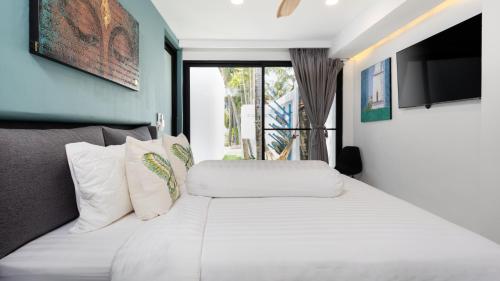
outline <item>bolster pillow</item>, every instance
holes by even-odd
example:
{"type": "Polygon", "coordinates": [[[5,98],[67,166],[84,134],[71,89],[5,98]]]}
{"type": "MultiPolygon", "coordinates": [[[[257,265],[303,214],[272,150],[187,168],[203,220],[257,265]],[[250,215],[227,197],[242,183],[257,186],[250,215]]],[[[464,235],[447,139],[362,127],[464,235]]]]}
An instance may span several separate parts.
{"type": "Polygon", "coordinates": [[[239,161],[204,161],[192,167],[187,174],[186,187],[190,195],[212,197],[337,197],[343,192],[343,179],[339,172],[330,167],[325,162],[319,161],[262,161],[243,160],[239,161]]]}

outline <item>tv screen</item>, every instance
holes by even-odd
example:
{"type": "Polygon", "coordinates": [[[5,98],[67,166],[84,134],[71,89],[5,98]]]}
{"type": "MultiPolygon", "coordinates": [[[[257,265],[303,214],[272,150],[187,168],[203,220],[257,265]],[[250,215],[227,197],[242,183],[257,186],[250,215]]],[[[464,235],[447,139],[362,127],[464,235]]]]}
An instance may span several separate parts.
{"type": "Polygon", "coordinates": [[[398,85],[399,108],[405,108],[425,105],[429,106],[435,103],[476,98],[481,98],[481,69],[482,15],[480,14],[453,27],[397,53],[398,85]]]}

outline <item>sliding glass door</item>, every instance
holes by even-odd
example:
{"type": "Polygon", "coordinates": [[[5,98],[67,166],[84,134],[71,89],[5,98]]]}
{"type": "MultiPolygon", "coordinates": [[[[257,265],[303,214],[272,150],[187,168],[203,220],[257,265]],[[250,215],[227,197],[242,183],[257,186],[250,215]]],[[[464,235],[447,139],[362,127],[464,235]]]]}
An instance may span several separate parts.
{"type": "Polygon", "coordinates": [[[262,145],[257,133],[261,130],[256,125],[260,123],[260,114],[258,110],[262,93],[261,76],[261,68],[249,67],[193,67],[190,72],[190,132],[193,151],[201,160],[215,159],[236,160],[251,160],[260,158],[259,150],[262,145]]]}
{"type": "MultiPolygon", "coordinates": [[[[265,115],[264,129],[265,141],[265,160],[308,160],[309,133],[311,128],[310,121],[305,110],[303,102],[300,97],[298,87],[293,68],[291,67],[264,67],[265,77],[265,115]]],[[[330,157],[330,163],[335,160],[335,103],[331,110],[329,118],[325,126],[327,129],[327,145],[330,157]]]]}
{"type": "MultiPolygon", "coordinates": [[[[289,62],[266,62],[262,63],[250,62],[221,63],[211,62],[186,62],[185,67],[185,101],[189,102],[185,109],[189,115],[185,124],[185,132],[189,134],[193,151],[198,161],[219,159],[232,160],[300,160],[308,159],[309,134],[311,126],[301,98],[293,69],[289,62]]],[[[336,106],[334,105],[326,125],[328,136],[327,142],[331,164],[335,163],[336,131],[336,106]]]]}

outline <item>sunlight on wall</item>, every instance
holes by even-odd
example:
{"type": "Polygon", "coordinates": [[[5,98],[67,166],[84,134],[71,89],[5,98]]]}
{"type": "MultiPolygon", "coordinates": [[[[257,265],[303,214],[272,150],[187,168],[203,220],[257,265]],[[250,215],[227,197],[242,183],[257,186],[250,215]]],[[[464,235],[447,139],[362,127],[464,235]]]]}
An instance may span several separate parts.
{"type": "Polygon", "coordinates": [[[425,21],[431,17],[435,16],[435,15],[440,13],[453,5],[457,4],[458,0],[445,0],[444,2],[438,5],[427,12],[418,17],[414,19],[410,22],[387,36],[382,39],[366,49],[352,57],[351,60],[358,61],[362,60],[372,53],[376,49],[385,44],[393,40],[402,34],[406,32],[425,21]]]}

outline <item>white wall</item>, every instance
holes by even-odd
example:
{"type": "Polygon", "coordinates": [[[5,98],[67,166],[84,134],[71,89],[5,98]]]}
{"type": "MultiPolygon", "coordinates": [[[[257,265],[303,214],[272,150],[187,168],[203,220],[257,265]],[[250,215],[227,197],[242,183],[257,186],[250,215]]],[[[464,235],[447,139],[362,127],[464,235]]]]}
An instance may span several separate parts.
{"type": "Polygon", "coordinates": [[[354,116],[353,112],[354,106],[354,95],[355,97],[354,88],[354,80],[355,63],[351,62],[347,62],[344,66],[343,71],[343,119],[343,146],[350,146],[354,145],[354,116]]]}
{"type": "Polygon", "coordinates": [[[368,56],[356,62],[350,61],[344,69],[344,141],[346,145],[351,143],[361,147],[364,164],[364,171],[360,179],[370,184],[452,221],[500,242],[500,183],[499,179],[500,139],[500,131],[498,123],[500,119],[500,99],[499,56],[497,52],[500,48],[498,34],[500,5],[498,0],[485,0],[486,27],[485,32],[484,77],[483,101],[466,101],[435,105],[429,110],[422,107],[409,109],[398,109],[396,52],[450,27],[481,12],[481,0],[458,0],[457,3],[376,50],[368,56]],[[388,57],[392,58],[393,120],[369,123],[360,123],[360,74],[362,70],[388,57]],[[483,163],[487,163],[488,168],[484,168],[483,163]]]}
{"type": "Polygon", "coordinates": [[[236,49],[183,49],[183,60],[206,60],[249,61],[263,61],[267,60],[282,61],[289,61],[290,57],[288,49],[242,49],[240,48],[236,49]]]}
{"type": "Polygon", "coordinates": [[[480,156],[481,170],[481,184],[478,192],[483,213],[481,219],[484,223],[479,230],[483,233],[490,237],[494,237],[496,241],[500,241],[500,51],[500,38],[499,34],[500,20],[500,1],[496,0],[483,0],[483,85],[481,141],[481,152],[480,156]]]}
{"type": "Polygon", "coordinates": [[[221,160],[224,155],[224,137],[225,133],[224,120],[224,101],[225,89],[223,80],[218,68],[191,68],[191,93],[190,105],[191,135],[191,144],[196,163],[205,160],[221,160]]]}

